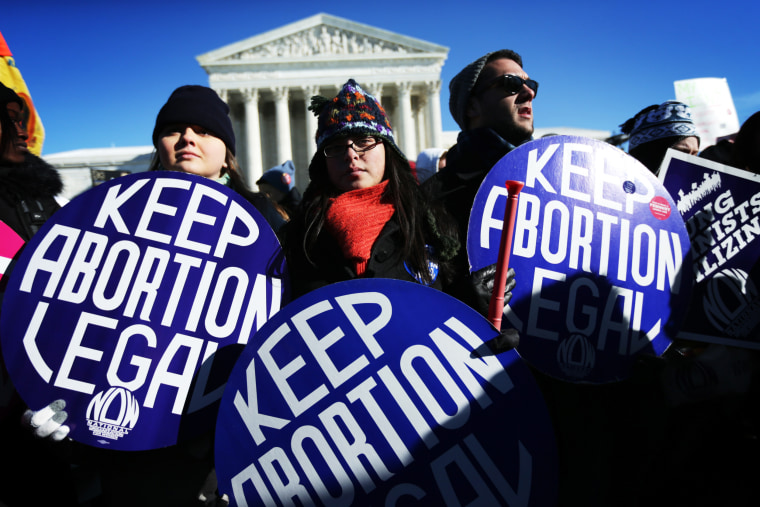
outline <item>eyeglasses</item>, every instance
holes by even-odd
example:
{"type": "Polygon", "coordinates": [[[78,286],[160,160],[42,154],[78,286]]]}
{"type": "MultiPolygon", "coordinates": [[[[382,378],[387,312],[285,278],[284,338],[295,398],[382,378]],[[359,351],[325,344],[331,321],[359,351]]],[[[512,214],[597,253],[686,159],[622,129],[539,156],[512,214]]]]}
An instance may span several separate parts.
{"type": "Polygon", "coordinates": [[[507,74],[498,77],[485,84],[479,91],[473,92],[474,96],[482,93],[489,89],[500,85],[505,92],[510,96],[518,93],[522,90],[524,85],[526,86],[534,92],[534,99],[537,94],[539,84],[537,81],[530,79],[524,79],[519,76],[511,74],[507,74]]]}
{"type": "Polygon", "coordinates": [[[347,144],[334,144],[326,146],[323,150],[326,157],[331,158],[343,156],[350,147],[360,156],[364,153],[374,148],[383,141],[380,139],[370,137],[358,139],[352,141],[347,144]]]}

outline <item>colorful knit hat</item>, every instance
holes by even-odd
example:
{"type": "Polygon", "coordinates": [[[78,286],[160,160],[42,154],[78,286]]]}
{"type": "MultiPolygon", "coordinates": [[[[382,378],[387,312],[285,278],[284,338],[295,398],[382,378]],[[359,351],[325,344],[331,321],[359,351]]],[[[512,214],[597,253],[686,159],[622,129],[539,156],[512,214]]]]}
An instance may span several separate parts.
{"type": "Polygon", "coordinates": [[[320,96],[313,96],[309,108],[318,118],[318,125],[315,138],[318,150],[322,150],[329,140],[336,136],[361,135],[367,135],[382,138],[405,159],[406,158],[395,142],[391,125],[388,119],[387,114],[377,99],[362,89],[353,79],[349,79],[343,86],[337,96],[331,99],[320,96]]]}
{"type": "Polygon", "coordinates": [[[663,138],[676,137],[698,137],[695,124],[693,123],[689,106],[677,101],[668,101],[658,105],[649,106],[641,111],[635,116],[624,123],[621,128],[624,133],[629,133],[628,147],[629,151],[643,144],[663,138]]]}

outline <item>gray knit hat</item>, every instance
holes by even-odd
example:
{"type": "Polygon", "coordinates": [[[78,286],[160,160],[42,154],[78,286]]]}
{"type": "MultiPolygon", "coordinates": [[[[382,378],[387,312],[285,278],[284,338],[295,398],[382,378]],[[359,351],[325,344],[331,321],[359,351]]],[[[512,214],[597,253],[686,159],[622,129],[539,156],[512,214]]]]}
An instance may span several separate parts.
{"type": "Polygon", "coordinates": [[[477,81],[492,52],[479,58],[468,65],[462,70],[450,81],[449,86],[450,97],[449,98],[449,108],[452,116],[461,129],[465,130],[466,111],[471,92],[477,81]]]}

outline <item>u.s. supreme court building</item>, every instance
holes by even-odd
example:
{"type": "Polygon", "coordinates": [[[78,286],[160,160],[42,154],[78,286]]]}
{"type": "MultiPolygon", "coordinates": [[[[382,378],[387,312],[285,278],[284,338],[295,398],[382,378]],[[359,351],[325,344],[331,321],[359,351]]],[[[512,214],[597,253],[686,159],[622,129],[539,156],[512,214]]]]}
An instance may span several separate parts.
{"type": "MultiPolygon", "coordinates": [[[[390,116],[398,144],[411,161],[422,149],[433,147],[447,148],[455,143],[457,132],[441,132],[441,74],[449,49],[440,45],[326,14],[318,14],[197,56],[198,63],[208,73],[209,85],[228,103],[237,141],[237,156],[247,182],[255,189],[255,183],[265,170],[292,159],[296,168],[295,184],[302,192],[308,183],[308,166],[315,149],[316,117],[308,109],[312,95],[334,96],[347,79],[353,78],[370,93],[378,98],[390,116]]],[[[113,175],[147,169],[153,146],[77,150],[43,157],[62,173],[66,187],[65,196],[69,198],[113,175]]],[[[573,130],[577,134],[603,139],[609,132],[573,130]]]]}

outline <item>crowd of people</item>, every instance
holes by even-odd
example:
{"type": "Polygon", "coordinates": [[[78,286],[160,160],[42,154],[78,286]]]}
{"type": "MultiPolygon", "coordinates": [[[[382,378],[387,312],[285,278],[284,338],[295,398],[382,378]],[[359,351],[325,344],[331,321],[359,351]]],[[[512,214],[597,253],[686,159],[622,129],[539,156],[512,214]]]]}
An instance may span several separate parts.
{"type": "MultiPolygon", "coordinates": [[[[178,171],[206,177],[239,193],[261,213],[279,237],[286,256],[294,298],[334,282],[362,278],[390,278],[419,283],[450,294],[486,316],[496,271],[493,265],[470,274],[465,243],[470,213],[477,191],[494,164],[517,147],[533,139],[533,106],[539,83],[528,76],[518,52],[501,50],[485,54],[462,69],[450,82],[450,112],[461,131],[453,147],[424,149],[412,164],[399,147],[387,115],[379,101],[350,78],[335,97],[313,97],[310,108],[317,117],[316,152],[308,168],[309,180],[302,196],[295,185],[292,160],[270,169],[257,181],[258,193],[246,185],[235,157],[235,139],[228,107],[210,87],[184,85],[175,90],[158,113],[151,139],[156,150],[150,171],[178,171]]],[[[758,468],[758,423],[754,352],[714,346],[676,343],[663,357],[640,361],[630,380],[602,385],[569,383],[532,370],[545,399],[556,435],[559,458],[559,504],[564,506],[711,505],[753,505],[759,497],[752,475],[758,468]],[[737,362],[751,366],[742,384],[705,399],[668,385],[673,369],[731,368],[737,362]]],[[[55,417],[55,430],[66,424],[60,407],[34,412],[21,423],[26,408],[18,398],[3,415],[0,505],[34,505],[39,499],[52,505],[223,505],[225,501],[216,495],[211,435],[166,449],[129,454],[83,449],[72,441],[52,442],[38,430],[55,417]]],[[[26,150],[26,134],[20,113],[25,104],[10,88],[0,85],[0,219],[27,241],[60,206],[61,179],[53,168],[26,150]]],[[[687,105],[670,101],[645,108],[620,127],[629,137],[629,153],[656,174],[668,148],[704,156],[751,172],[760,173],[760,112],[748,119],[731,142],[702,148],[687,105]]],[[[504,329],[490,345],[496,354],[519,346],[520,336],[515,329],[504,329]]],[[[520,276],[511,271],[505,290],[505,302],[520,276]]]]}

